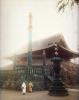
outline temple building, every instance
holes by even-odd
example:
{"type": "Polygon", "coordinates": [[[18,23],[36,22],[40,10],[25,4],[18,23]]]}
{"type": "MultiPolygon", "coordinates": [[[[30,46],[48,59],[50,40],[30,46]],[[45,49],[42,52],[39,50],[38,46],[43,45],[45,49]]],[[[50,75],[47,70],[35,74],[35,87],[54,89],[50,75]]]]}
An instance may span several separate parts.
{"type": "Polygon", "coordinates": [[[54,55],[54,44],[57,43],[58,47],[59,56],[63,58],[64,59],[61,65],[62,71],[62,72],[64,76],[63,80],[65,80],[65,83],[69,84],[73,84],[75,83],[70,83],[71,81],[71,77],[72,79],[73,80],[76,74],[75,71],[76,73],[76,67],[77,65],[71,62],[71,59],[73,59],[77,57],[79,57],[79,53],[73,52],[68,46],[62,34],[57,34],[57,35],[49,37],[49,38],[39,41],[35,42],[32,43],[32,66],[28,66],[28,46],[27,46],[21,49],[23,50],[17,52],[20,52],[15,55],[8,57],[6,58],[12,60],[14,65],[14,70],[17,70],[17,72],[24,72],[24,73],[26,76],[26,80],[30,80],[37,83],[35,83],[35,84],[37,88],[40,87],[41,85],[41,89],[44,85],[44,80],[43,73],[43,69],[45,69],[47,75],[49,75],[50,71],[49,69],[50,67],[53,63],[52,64],[51,59],[54,55]],[[69,77],[69,82],[68,80],[69,77]],[[39,86],[38,85],[39,83],[39,86]]]}
{"type": "MultiPolygon", "coordinates": [[[[53,46],[56,42],[59,46],[59,55],[67,61],[68,60],[73,59],[77,57],[79,57],[79,53],[74,52],[71,50],[70,49],[66,43],[66,42],[62,34],[57,34],[59,35],[52,36],[46,39],[40,41],[34,42],[32,44],[32,65],[43,65],[44,61],[42,60],[46,60],[45,61],[45,65],[48,65],[50,63],[50,59],[52,58],[54,53],[53,46]],[[44,58],[45,55],[45,59],[44,58]]],[[[20,52],[10,57],[6,57],[9,59],[13,61],[14,63],[14,65],[23,66],[25,65],[26,67],[28,64],[28,56],[27,58],[28,54],[28,46],[25,47],[21,49],[23,50],[17,51],[20,52]]]]}

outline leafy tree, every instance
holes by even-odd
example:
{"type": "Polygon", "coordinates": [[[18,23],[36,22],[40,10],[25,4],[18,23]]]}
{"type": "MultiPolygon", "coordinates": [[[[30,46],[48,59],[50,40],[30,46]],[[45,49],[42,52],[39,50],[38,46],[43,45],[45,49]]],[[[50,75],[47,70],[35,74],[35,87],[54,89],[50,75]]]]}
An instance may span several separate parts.
{"type": "Polygon", "coordinates": [[[58,10],[59,11],[63,10],[64,11],[67,6],[73,7],[75,4],[79,5],[79,0],[58,0],[58,6],[57,4],[58,10]]]}

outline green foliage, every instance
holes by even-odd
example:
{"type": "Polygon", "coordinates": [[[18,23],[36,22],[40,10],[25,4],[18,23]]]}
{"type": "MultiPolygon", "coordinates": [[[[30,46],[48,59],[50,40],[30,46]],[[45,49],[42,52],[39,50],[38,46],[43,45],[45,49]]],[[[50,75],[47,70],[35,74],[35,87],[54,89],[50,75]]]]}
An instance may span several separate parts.
{"type": "Polygon", "coordinates": [[[21,85],[24,80],[25,79],[23,75],[24,75],[21,71],[19,74],[19,72],[12,70],[8,71],[0,71],[0,88],[4,88],[13,89],[20,89],[21,87],[21,85]],[[23,78],[24,78],[24,79],[23,80],[23,78]]]}
{"type": "Polygon", "coordinates": [[[58,0],[58,6],[57,4],[58,10],[59,11],[64,11],[67,6],[70,6],[72,8],[74,5],[75,4],[79,5],[79,0],[58,0]]]}

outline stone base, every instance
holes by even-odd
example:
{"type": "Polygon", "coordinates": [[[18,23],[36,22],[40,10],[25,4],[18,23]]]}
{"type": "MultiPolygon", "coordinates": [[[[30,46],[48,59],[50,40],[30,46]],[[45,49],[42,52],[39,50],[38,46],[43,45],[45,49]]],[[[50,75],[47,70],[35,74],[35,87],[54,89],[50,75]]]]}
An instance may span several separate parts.
{"type": "Polygon", "coordinates": [[[67,96],[68,95],[68,91],[66,90],[64,85],[62,81],[60,80],[54,80],[51,85],[49,89],[49,93],[47,93],[51,96],[67,96]]]}

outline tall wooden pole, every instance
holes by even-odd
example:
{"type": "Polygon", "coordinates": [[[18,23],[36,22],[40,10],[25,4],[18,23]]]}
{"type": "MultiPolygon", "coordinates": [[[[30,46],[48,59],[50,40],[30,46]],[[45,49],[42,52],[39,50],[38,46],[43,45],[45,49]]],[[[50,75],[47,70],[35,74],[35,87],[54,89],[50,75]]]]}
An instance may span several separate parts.
{"type": "Polygon", "coordinates": [[[28,31],[29,29],[28,40],[28,66],[29,68],[32,64],[32,15],[33,14],[29,13],[29,24],[28,31]]]}
{"type": "MultiPolygon", "coordinates": [[[[79,25],[79,21],[78,22],[77,29],[78,33],[77,31],[77,47],[79,53],[79,27],[78,29],[79,25]]],[[[78,21],[79,20],[79,5],[78,6],[78,10],[77,13],[78,11],[77,15],[78,13],[77,19],[78,21]]],[[[78,58],[78,65],[79,63],[79,56],[78,58]]]]}

